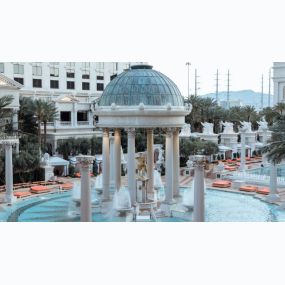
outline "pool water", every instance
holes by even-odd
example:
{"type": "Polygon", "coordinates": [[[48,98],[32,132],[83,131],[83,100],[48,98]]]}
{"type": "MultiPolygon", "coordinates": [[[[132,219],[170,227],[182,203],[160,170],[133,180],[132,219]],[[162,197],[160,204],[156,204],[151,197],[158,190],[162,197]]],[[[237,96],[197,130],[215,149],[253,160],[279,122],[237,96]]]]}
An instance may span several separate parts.
{"type": "MultiPolygon", "coordinates": [[[[278,210],[277,206],[266,203],[249,195],[244,194],[232,193],[208,189],[205,195],[205,207],[206,221],[211,222],[256,222],[279,221],[285,221],[285,211],[278,210]]],[[[10,221],[29,222],[76,222],[80,220],[79,216],[70,215],[71,193],[64,193],[60,194],[51,194],[44,197],[31,198],[13,205],[6,215],[6,220],[10,221]]],[[[125,222],[127,218],[115,216],[111,210],[101,214],[101,209],[97,207],[93,207],[93,213],[92,218],[93,222],[125,222]]],[[[158,218],[158,222],[184,222],[189,221],[189,219],[174,217],[158,218]]],[[[184,190],[180,189],[182,195],[184,190]]]]}

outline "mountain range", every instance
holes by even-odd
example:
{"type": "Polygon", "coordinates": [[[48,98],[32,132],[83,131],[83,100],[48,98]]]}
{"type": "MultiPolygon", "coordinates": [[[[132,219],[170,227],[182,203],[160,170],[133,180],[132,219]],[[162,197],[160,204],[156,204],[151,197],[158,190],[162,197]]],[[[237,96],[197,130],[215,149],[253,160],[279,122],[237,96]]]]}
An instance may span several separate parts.
{"type": "MultiPolygon", "coordinates": [[[[235,100],[240,100],[243,106],[245,105],[249,105],[253,106],[257,109],[261,109],[261,94],[260,92],[256,92],[252,90],[241,90],[239,91],[230,91],[229,94],[229,98],[230,102],[232,100],[237,101],[235,100]]],[[[219,92],[218,95],[219,101],[226,101],[227,99],[227,92],[219,92]]],[[[264,93],[263,98],[263,106],[266,107],[268,106],[268,94],[264,93]]],[[[203,97],[207,97],[211,98],[216,99],[216,93],[208,93],[210,94],[200,95],[203,97]]],[[[271,104],[269,105],[273,106],[273,95],[271,95],[271,100],[270,98],[271,104]]]]}

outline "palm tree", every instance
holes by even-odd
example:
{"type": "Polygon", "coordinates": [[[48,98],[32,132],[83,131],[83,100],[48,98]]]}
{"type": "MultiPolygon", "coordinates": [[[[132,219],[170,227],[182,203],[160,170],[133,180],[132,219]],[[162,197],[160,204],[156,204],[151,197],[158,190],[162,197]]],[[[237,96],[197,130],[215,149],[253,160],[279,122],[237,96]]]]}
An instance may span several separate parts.
{"type": "Polygon", "coordinates": [[[38,138],[40,149],[42,145],[41,132],[41,125],[43,122],[44,126],[44,148],[46,145],[47,127],[47,123],[56,119],[57,115],[57,110],[53,103],[51,102],[47,102],[40,99],[33,101],[33,105],[34,115],[36,117],[38,126],[38,138]]]}
{"type": "MultiPolygon", "coordinates": [[[[8,109],[7,106],[10,105],[13,100],[13,96],[2,96],[0,99],[0,118],[1,120],[7,117],[11,114],[11,110],[8,109]]],[[[5,120],[3,120],[3,124],[1,122],[1,127],[3,127],[3,129],[6,125],[6,123],[4,123],[5,120]]]]}
{"type": "Polygon", "coordinates": [[[277,164],[281,162],[281,161],[285,159],[285,115],[283,115],[272,125],[274,126],[270,129],[273,131],[271,140],[269,144],[262,148],[262,152],[267,154],[268,159],[275,164],[277,164]]]}
{"type": "Polygon", "coordinates": [[[247,105],[243,107],[242,108],[242,112],[246,121],[249,122],[251,121],[251,119],[254,115],[256,113],[255,108],[256,107],[252,106],[247,105]]]}
{"type": "Polygon", "coordinates": [[[7,106],[11,104],[13,100],[13,96],[2,96],[0,99],[0,118],[2,118],[7,115],[8,111],[6,108],[7,106]]]}
{"type": "Polygon", "coordinates": [[[57,108],[56,108],[54,103],[52,102],[44,102],[43,105],[44,112],[43,117],[43,121],[42,121],[44,125],[44,147],[46,147],[47,127],[47,123],[56,120],[58,116],[58,113],[57,108]]]}
{"type": "Polygon", "coordinates": [[[277,104],[276,104],[273,109],[273,110],[277,112],[281,115],[283,115],[283,111],[285,111],[285,103],[281,102],[277,104]]]}
{"type": "Polygon", "coordinates": [[[279,113],[274,110],[274,109],[270,107],[267,107],[263,109],[260,113],[260,115],[264,117],[270,127],[272,125],[276,117],[277,118],[279,115],[279,113]]]}

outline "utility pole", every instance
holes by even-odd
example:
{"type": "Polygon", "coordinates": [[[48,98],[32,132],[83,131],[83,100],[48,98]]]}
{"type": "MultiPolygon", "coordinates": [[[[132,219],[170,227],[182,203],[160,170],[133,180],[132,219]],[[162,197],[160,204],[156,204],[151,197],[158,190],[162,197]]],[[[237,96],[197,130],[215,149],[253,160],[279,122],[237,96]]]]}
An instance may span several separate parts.
{"type": "Polygon", "coordinates": [[[188,104],[190,101],[190,95],[189,82],[190,78],[189,77],[189,71],[191,63],[190,62],[186,62],[186,63],[188,70],[188,87],[187,91],[188,95],[188,104]]]}
{"type": "Polygon", "coordinates": [[[262,73],[261,84],[261,111],[263,108],[264,103],[263,100],[263,94],[264,96],[263,91],[263,75],[262,73]]]}
{"type": "Polygon", "coordinates": [[[229,99],[230,85],[230,72],[228,69],[227,76],[227,108],[228,110],[230,106],[229,99]]]}
{"type": "Polygon", "coordinates": [[[271,67],[269,70],[269,85],[268,100],[268,107],[270,107],[271,103],[271,67]]]}
{"type": "Polygon", "coordinates": [[[201,89],[199,88],[198,88],[198,84],[199,84],[198,80],[197,80],[199,76],[197,74],[197,69],[195,69],[195,96],[199,95],[198,94],[198,89],[201,89]]]}
{"type": "Polygon", "coordinates": [[[216,77],[216,101],[218,105],[218,100],[219,86],[219,72],[217,68],[216,77]]]}

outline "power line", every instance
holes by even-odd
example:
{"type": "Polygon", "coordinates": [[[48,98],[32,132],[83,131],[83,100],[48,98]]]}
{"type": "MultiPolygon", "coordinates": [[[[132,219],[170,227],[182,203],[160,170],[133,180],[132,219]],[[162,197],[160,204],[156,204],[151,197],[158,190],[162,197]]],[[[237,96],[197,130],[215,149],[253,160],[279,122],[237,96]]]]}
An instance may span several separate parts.
{"type": "Polygon", "coordinates": [[[216,82],[216,101],[218,104],[218,100],[219,86],[219,72],[217,68],[216,76],[216,80],[215,78],[216,82]]]}
{"type": "Polygon", "coordinates": [[[262,73],[261,82],[261,109],[263,109],[264,105],[264,101],[263,103],[264,99],[263,101],[264,97],[263,99],[264,94],[263,87],[263,75],[262,73]]]}
{"type": "Polygon", "coordinates": [[[198,85],[200,82],[199,83],[197,79],[199,78],[197,77],[201,77],[197,75],[197,69],[195,69],[195,96],[199,95],[198,94],[198,90],[200,89],[198,86],[198,85]]]}
{"type": "Polygon", "coordinates": [[[230,106],[229,102],[229,98],[230,86],[230,72],[228,69],[227,76],[227,108],[228,110],[230,106]]]}
{"type": "Polygon", "coordinates": [[[188,87],[187,91],[188,95],[188,101],[190,101],[190,95],[189,82],[190,80],[189,75],[189,71],[191,63],[190,62],[186,62],[186,63],[188,70],[188,87]]]}
{"type": "Polygon", "coordinates": [[[271,67],[269,70],[269,83],[268,87],[269,85],[268,100],[268,107],[270,107],[271,103],[271,67]]]}

